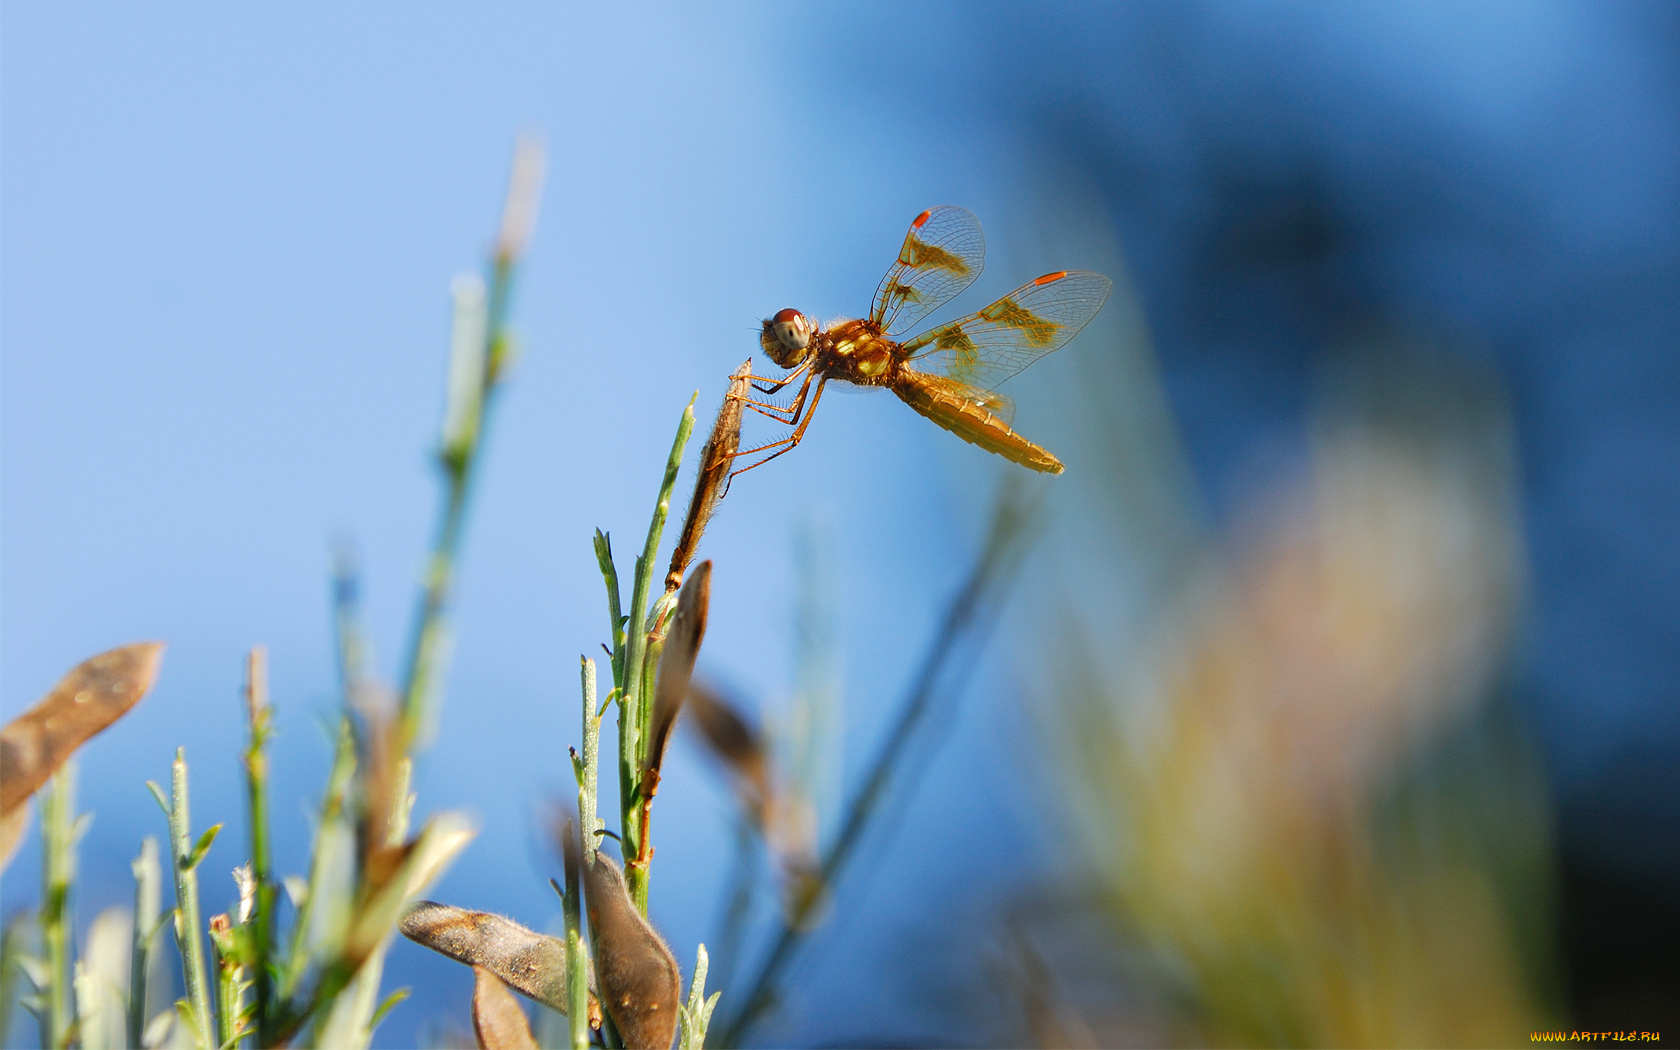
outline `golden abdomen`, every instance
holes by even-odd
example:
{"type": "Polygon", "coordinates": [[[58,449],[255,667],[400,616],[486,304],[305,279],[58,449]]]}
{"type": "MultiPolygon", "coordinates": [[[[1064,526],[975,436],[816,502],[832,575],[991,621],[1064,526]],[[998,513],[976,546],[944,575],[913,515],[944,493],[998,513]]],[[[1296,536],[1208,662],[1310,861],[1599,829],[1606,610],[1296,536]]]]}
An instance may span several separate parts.
{"type": "Polygon", "coordinates": [[[905,368],[900,370],[892,387],[895,393],[920,414],[967,441],[1022,465],[1041,472],[1059,474],[1064,466],[1053,454],[1016,433],[1004,420],[970,398],[957,393],[952,384],[940,377],[905,368]]]}

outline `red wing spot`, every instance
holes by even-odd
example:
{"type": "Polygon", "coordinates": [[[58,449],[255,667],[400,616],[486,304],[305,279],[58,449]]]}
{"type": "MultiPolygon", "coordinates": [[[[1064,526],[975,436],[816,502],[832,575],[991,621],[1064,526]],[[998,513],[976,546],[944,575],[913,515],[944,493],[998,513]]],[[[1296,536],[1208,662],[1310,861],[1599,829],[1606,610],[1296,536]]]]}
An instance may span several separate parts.
{"type": "Polygon", "coordinates": [[[1061,279],[1067,275],[1067,271],[1059,271],[1041,276],[1034,280],[1033,285],[1045,285],[1061,279]]]}
{"type": "Polygon", "coordinates": [[[927,210],[923,212],[912,222],[912,229],[918,229],[927,221],[931,214],[931,210],[927,210]]]}

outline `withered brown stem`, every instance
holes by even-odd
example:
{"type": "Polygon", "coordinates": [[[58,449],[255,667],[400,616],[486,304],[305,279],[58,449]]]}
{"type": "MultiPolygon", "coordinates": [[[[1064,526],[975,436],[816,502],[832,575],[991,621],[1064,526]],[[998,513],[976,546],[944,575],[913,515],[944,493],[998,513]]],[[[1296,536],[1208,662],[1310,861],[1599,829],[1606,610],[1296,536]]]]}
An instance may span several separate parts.
{"type": "Polygon", "coordinates": [[[665,583],[666,594],[674,592],[682,585],[685,572],[711,516],[725,492],[732,462],[738,449],[742,416],[752,363],[749,357],[730,377],[730,383],[711,432],[701,451],[694,490],[670,563],[665,583]]]}

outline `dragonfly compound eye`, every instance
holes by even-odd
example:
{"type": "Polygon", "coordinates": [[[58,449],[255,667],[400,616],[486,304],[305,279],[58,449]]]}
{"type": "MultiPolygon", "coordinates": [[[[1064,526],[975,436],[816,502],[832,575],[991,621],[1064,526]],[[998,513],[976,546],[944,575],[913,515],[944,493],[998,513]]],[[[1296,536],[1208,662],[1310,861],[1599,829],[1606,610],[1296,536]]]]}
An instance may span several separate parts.
{"type": "Polygon", "coordinates": [[[814,332],[814,324],[804,315],[791,307],[780,311],[764,323],[764,329],[761,335],[761,343],[765,351],[781,366],[790,367],[803,359],[814,332]]]}

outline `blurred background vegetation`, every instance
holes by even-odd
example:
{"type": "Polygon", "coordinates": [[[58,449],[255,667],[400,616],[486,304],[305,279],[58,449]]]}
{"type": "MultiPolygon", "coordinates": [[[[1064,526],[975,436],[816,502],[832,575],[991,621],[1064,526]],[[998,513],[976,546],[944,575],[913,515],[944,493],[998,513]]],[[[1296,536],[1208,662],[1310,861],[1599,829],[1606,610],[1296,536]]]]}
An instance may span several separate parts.
{"type": "MultiPolygon", "coordinates": [[[[988,269],[959,311],[1047,270],[1085,266],[1116,278],[1116,296],[1077,341],[1010,383],[1021,429],[1069,464],[1041,488],[1038,539],[962,694],[918,740],[889,821],[834,892],[758,1041],[780,1045],[1500,1045],[1543,1027],[1675,1030],[1680,728],[1680,355],[1680,18],[1672,5],[1207,5],[890,5],[617,10],[144,12],[8,5],[0,13],[0,698],[9,720],[83,656],[144,637],[171,643],[155,694],[84,752],[78,804],[98,815],[81,848],[78,938],[104,906],[130,899],[128,859],[163,824],[142,782],[163,779],[176,744],[192,755],[198,822],[239,820],[240,660],[256,641],[272,652],[275,798],[276,864],[302,856],[332,746],[311,724],[336,701],[326,551],[348,534],[361,549],[372,659],[389,675],[400,653],[428,522],[450,279],[478,256],[516,132],[535,128],[549,143],[550,185],[519,293],[518,342],[463,551],[458,637],[437,744],[415,771],[422,807],[475,809],[482,832],[437,890],[440,899],[522,917],[557,916],[541,801],[570,790],[576,655],[604,642],[591,532],[641,521],[676,409],[697,386],[706,412],[767,314],[789,304],[823,318],[859,314],[911,216],[933,203],[962,203],[987,224],[988,269]]],[[[797,791],[788,841],[826,841],[980,546],[1002,465],[883,397],[833,398],[799,451],[740,480],[712,525],[713,607],[701,672],[756,713],[797,791]]],[[[717,937],[735,885],[738,813],[727,779],[679,744],[665,774],[652,916],[682,958],[717,937]]],[[[385,980],[422,990],[379,1030],[388,1046],[464,1026],[471,984],[454,964],[399,942],[385,980]]],[[[41,858],[31,840],[5,877],[4,910],[34,906],[41,858]]],[[[202,876],[211,911],[235,894],[213,851],[202,876]]],[[[748,901],[748,933],[777,922],[776,892],[748,901]]],[[[757,936],[743,938],[736,978],[751,974],[757,936]]]]}

